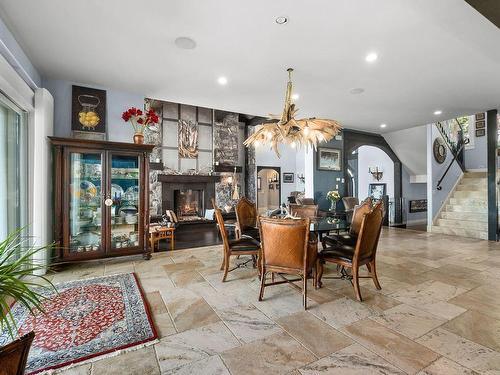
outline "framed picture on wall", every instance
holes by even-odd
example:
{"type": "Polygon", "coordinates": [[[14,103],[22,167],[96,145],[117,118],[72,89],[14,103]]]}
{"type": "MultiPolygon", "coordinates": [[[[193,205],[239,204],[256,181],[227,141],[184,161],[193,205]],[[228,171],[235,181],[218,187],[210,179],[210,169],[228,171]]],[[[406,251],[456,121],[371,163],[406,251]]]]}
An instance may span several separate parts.
{"type": "Polygon", "coordinates": [[[368,192],[368,196],[375,200],[380,200],[385,194],[386,196],[386,183],[370,183],[369,185],[368,192]]]}
{"type": "Polygon", "coordinates": [[[257,190],[260,191],[261,189],[261,177],[257,177],[257,190]]]}
{"type": "Polygon", "coordinates": [[[317,170],[336,171],[341,171],[342,164],[341,160],[342,152],[340,149],[329,148],[319,147],[317,153],[317,170]]]}
{"type": "Polygon", "coordinates": [[[106,134],[106,91],[92,88],[73,85],[72,88],[72,113],[71,126],[74,135],[80,137],[91,138],[93,134],[99,133],[98,134],[97,138],[106,134]],[[85,137],[85,133],[89,134],[85,137]]]}
{"type": "Polygon", "coordinates": [[[480,137],[485,136],[485,130],[484,128],[482,129],[476,129],[475,131],[475,135],[476,137],[480,137]]]}
{"type": "Polygon", "coordinates": [[[481,121],[476,121],[475,124],[476,129],[484,129],[485,127],[485,120],[479,120],[481,121]]]}
{"type": "Polygon", "coordinates": [[[294,183],[294,173],[283,173],[283,183],[294,183]]]}
{"type": "Polygon", "coordinates": [[[483,112],[484,113],[479,113],[475,115],[475,120],[477,121],[481,120],[485,120],[485,113],[483,112]]]}

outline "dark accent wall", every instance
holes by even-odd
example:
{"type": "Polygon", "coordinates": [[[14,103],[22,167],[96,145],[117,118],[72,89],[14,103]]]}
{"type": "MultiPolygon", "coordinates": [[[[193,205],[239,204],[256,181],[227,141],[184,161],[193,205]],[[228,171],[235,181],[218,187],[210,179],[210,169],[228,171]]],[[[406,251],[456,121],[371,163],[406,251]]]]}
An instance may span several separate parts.
{"type": "Polygon", "coordinates": [[[497,150],[498,144],[497,135],[498,127],[497,120],[498,110],[487,111],[487,157],[488,173],[487,182],[488,186],[487,190],[488,200],[488,239],[492,241],[497,241],[498,225],[497,190],[497,150]]]}
{"type": "MultiPolygon", "coordinates": [[[[346,160],[343,156],[341,171],[325,171],[317,169],[317,152],[315,152],[314,161],[314,200],[319,205],[319,209],[324,210],[328,210],[330,206],[330,202],[326,198],[326,193],[331,190],[335,190],[335,185],[339,186],[338,190],[341,196],[345,196],[347,194],[346,189],[346,184],[341,182],[345,175],[345,170],[346,160]],[[337,182],[337,178],[341,180],[337,182]]],[[[345,155],[344,150],[344,139],[340,140],[333,139],[326,143],[321,143],[321,148],[330,148],[341,149],[343,154],[345,155]]],[[[337,207],[341,209],[341,203],[339,203],[337,207]]],[[[344,135],[345,131],[340,134],[344,135]]]]}

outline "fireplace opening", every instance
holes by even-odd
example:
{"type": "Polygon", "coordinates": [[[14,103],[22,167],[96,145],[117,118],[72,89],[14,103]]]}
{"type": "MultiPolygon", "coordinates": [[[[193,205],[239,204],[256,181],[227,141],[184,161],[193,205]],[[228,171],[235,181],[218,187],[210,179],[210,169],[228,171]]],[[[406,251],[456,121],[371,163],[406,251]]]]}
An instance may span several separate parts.
{"type": "Polygon", "coordinates": [[[182,189],[180,190],[174,190],[174,201],[175,211],[177,216],[180,221],[197,220],[203,217],[204,207],[204,190],[182,189]]]}

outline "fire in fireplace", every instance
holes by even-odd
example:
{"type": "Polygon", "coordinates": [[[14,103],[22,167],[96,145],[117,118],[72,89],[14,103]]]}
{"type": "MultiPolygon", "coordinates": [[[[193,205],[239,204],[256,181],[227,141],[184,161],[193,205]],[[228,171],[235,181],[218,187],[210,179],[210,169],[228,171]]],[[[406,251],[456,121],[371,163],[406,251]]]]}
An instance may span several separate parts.
{"type": "Polygon", "coordinates": [[[203,190],[181,189],[183,190],[174,190],[174,201],[175,211],[177,215],[179,220],[184,220],[197,219],[203,217],[204,205],[204,194],[203,190]]]}

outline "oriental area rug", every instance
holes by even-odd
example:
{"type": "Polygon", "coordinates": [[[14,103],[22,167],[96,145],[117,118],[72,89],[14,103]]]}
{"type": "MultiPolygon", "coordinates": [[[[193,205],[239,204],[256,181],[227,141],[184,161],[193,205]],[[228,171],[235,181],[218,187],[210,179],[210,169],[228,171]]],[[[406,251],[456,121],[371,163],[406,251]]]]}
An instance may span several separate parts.
{"type": "MultiPolygon", "coordinates": [[[[126,349],[145,345],[157,339],[157,334],[141,289],[134,274],[130,273],[67,282],[56,285],[58,293],[41,288],[37,291],[48,298],[43,302],[44,313],[38,311],[33,315],[20,304],[14,304],[11,309],[16,321],[20,336],[31,331],[35,331],[35,337],[29,353],[26,374],[33,374],[47,370],[63,367],[126,349]]],[[[0,346],[7,344],[11,340],[7,332],[1,332],[0,337],[0,346]]]]}

